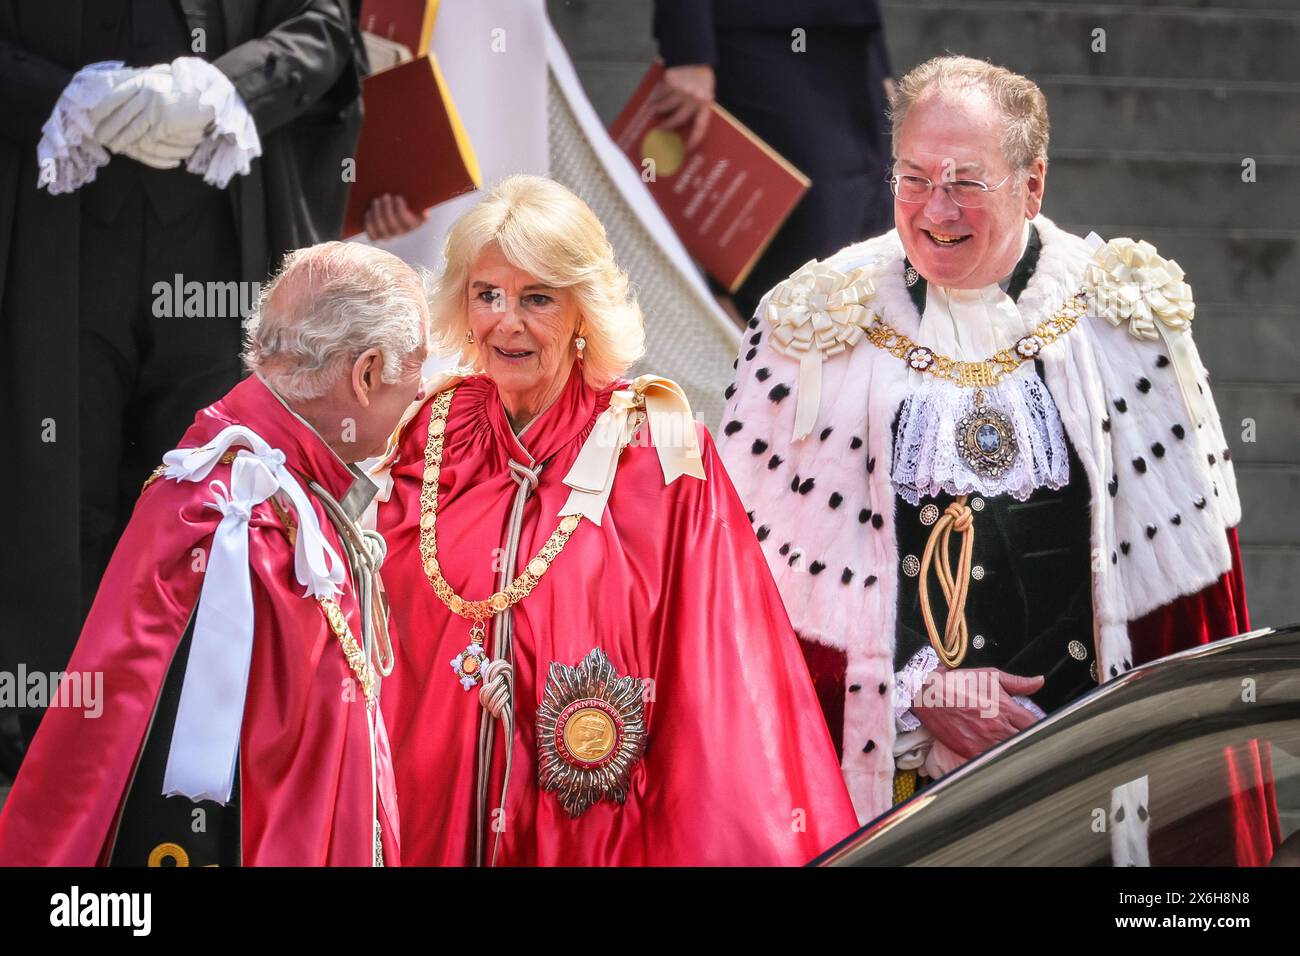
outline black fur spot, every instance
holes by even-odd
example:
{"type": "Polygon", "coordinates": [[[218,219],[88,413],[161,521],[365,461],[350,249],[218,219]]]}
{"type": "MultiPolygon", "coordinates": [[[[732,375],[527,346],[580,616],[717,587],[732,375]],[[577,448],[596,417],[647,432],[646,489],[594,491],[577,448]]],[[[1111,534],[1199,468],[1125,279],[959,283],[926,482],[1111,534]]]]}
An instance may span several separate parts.
{"type": "Polygon", "coordinates": [[[867,523],[872,517],[872,509],[862,509],[859,513],[858,520],[862,523],[867,523]]]}
{"type": "Polygon", "coordinates": [[[1109,417],[1107,417],[1102,419],[1101,426],[1103,431],[1108,433],[1111,429],[1111,421],[1109,417]]]}
{"type": "Polygon", "coordinates": [[[856,450],[861,447],[862,443],[862,438],[855,436],[851,440],[850,444],[851,449],[856,450]]]}
{"type": "Polygon", "coordinates": [[[1176,424],[1171,427],[1171,432],[1177,439],[1182,440],[1185,438],[1185,430],[1183,425],[1180,424],[1176,424]]]}
{"type": "Polygon", "coordinates": [[[831,495],[829,499],[829,506],[833,509],[838,508],[843,499],[840,493],[836,492],[831,495]]]}
{"type": "Polygon", "coordinates": [[[797,492],[799,488],[800,481],[800,477],[796,473],[792,479],[791,486],[791,492],[797,492]]]}
{"type": "Polygon", "coordinates": [[[1118,475],[1114,475],[1108,484],[1108,490],[1111,497],[1116,497],[1118,486],[1118,475]]]}
{"type": "Polygon", "coordinates": [[[758,455],[765,453],[768,447],[768,443],[760,439],[756,439],[751,446],[751,450],[753,454],[758,455]]]}
{"type": "Polygon", "coordinates": [[[739,431],[743,428],[743,424],[737,420],[733,420],[728,422],[724,429],[724,433],[728,436],[732,435],[739,431]]]}
{"type": "Polygon", "coordinates": [[[1136,386],[1140,392],[1145,393],[1149,392],[1151,388],[1151,383],[1147,378],[1143,377],[1137,381],[1136,386]]]}
{"type": "Polygon", "coordinates": [[[751,524],[753,523],[755,518],[755,514],[752,510],[746,513],[747,517],[751,524]]]}
{"type": "Polygon", "coordinates": [[[755,347],[748,350],[745,357],[746,361],[750,361],[755,357],[757,352],[757,348],[755,347]]]}
{"type": "Polygon", "coordinates": [[[873,575],[869,575],[864,581],[864,588],[869,587],[874,584],[878,580],[877,576],[873,575]]]}
{"type": "Polygon", "coordinates": [[[761,542],[767,539],[770,533],[770,528],[765,525],[759,527],[756,533],[757,539],[761,542]]]}
{"type": "Polygon", "coordinates": [[[887,689],[887,685],[885,682],[881,682],[878,686],[878,692],[880,695],[884,695],[887,689]]]}
{"type": "Polygon", "coordinates": [[[752,329],[758,327],[759,323],[758,318],[751,318],[748,323],[748,327],[752,329]]]}
{"type": "Polygon", "coordinates": [[[767,466],[769,470],[775,470],[784,460],[778,455],[774,455],[769,460],[767,466]]]}
{"type": "Polygon", "coordinates": [[[1206,499],[1203,496],[1193,503],[1198,510],[1204,509],[1207,503],[1206,499]]]}
{"type": "Polygon", "coordinates": [[[1159,530],[1156,525],[1146,525],[1145,532],[1149,540],[1154,538],[1159,530]]]}
{"type": "Polygon", "coordinates": [[[1116,410],[1121,413],[1125,413],[1127,410],[1127,404],[1125,399],[1121,398],[1114,398],[1112,403],[1116,410]]]}
{"type": "Polygon", "coordinates": [[[749,343],[752,346],[756,346],[760,343],[761,339],[761,332],[756,333],[750,338],[749,343]]]}
{"type": "Polygon", "coordinates": [[[1151,445],[1151,451],[1157,458],[1165,456],[1165,447],[1159,441],[1151,445]]]}
{"type": "Polygon", "coordinates": [[[1144,805],[1139,805],[1137,812],[1140,822],[1146,822],[1149,816],[1149,814],[1144,805]]]}
{"type": "Polygon", "coordinates": [[[877,530],[881,528],[883,524],[883,516],[878,513],[873,515],[871,519],[872,527],[877,530]]]}
{"type": "Polygon", "coordinates": [[[732,382],[724,391],[724,399],[729,400],[732,398],[736,390],[736,385],[732,382]]]}
{"type": "Polygon", "coordinates": [[[821,561],[814,561],[809,568],[810,573],[815,575],[820,573],[826,567],[821,561]]]}
{"type": "Polygon", "coordinates": [[[1176,526],[1181,524],[1182,519],[1180,514],[1176,514],[1169,520],[1176,526]]]}
{"type": "Polygon", "coordinates": [[[1117,553],[1113,551],[1111,556],[1112,564],[1117,564],[1118,558],[1117,553]]]}
{"type": "Polygon", "coordinates": [[[790,394],[790,388],[784,384],[778,384],[769,391],[768,396],[771,401],[778,403],[790,394]]]}
{"type": "Polygon", "coordinates": [[[819,440],[825,441],[833,431],[832,427],[829,426],[822,430],[819,436],[819,440]]]}
{"type": "Polygon", "coordinates": [[[815,479],[809,478],[803,481],[798,487],[798,493],[804,495],[811,491],[815,483],[815,479]]]}
{"type": "Polygon", "coordinates": [[[1116,811],[1114,815],[1114,820],[1117,822],[1122,822],[1125,817],[1125,812],[1124,808],[1121,804],[1116,811]]]}
{"type": "Polygon", "coordinates": [[[756,372],[756,378],[761,382],[766,381],[771,375],[770,369],[763,367],[756,372]]]}
{"type": "Polygon", "coordinates": [[[865,745],[863,749],[863,753],[870,753],[875,749],[876,745],[873,740],[868,740],[865,745]]]}
{"type": "Polygon", "coordinates": [[[846,585],[850,583],[854,575],[852,569],[845,567],[842,572],[841,579],[842,584],[846,585]]]}
{"type": "Polygon", "coordinates": [[[794,553],[788,560],[788,565],[793,567],[801,555],[798,553],[794,553]]]}
{"type": "Polygon", "coordinates": [[[1157,368],[1162,368],[1166,367],[1171,363],[1167,356],[1162,354],[1156,357],[1155,364],[1157,368]]]}
{"type": "Polygon", "coordinates": [[[1231,461],[1231,454],[1230,449],[1225,448],[1222,453],[1222,457],[1225,462],[1231,461]]]}
{"type": "Polygon", "coordinates": [[[1135,469],[1140,474],[1147,472],[1147,466],[1145,460],[1140,456],[1135,458],[1132,463],[1135,469]]]}
{"type": "Polygon", "coordinates": [[[1114,677],[1118,676],[1118,672],[1116,667],[1113,664],[1110,668],[1110,676],[1114,677]]]}
{"type": "Polygon", "coordinates": [[[1216,456],[1212,453],[1207,456],[1208,463],[1212,466],[1216,464],[1217,462],[1216,456]]]}
{"type": "Polygon", "coordinates": [[[1129,553],[1131,547],[1130,542],[1126,541],[1121,541],[1120,548],[1123,554],[1127,556],[1129,553]]]}
{"type": "Polygon", "coordinates": [[[848,690],[855,693],[861,690],[861,684],[853,684],[848,687],[848,690]]]}
{"type": "Polygon", "coordinates": [[[785,556],[789,554],[791,547],[790,543],[785,543],[780,547],[779,552],[780,556],[785,556]]]}
{"type": "Polygon", "coordinates": [[[876,462],[876,458],[872,457],[867,460],[866,468],[868,473],[869,474],[873,473],[876,462]]]}

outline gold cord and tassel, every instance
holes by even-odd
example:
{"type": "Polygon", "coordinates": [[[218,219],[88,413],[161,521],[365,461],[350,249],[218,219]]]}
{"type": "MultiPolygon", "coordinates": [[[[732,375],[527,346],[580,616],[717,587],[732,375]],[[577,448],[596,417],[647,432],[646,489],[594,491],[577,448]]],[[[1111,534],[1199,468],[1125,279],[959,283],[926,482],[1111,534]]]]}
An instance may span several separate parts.
{"type": "Polygon", "coordinates": [[[968,590],[974,539],[973,512],[967,504],[968,495],[959,495],[945,510],[932,529],[924,551],[919,572],[920,606],[929,639],[941,663],[948,669],[958,668],[966,656],[968,645],[968,634],[964,611],[968,590]],[[943,635],[939,633],[929,601],[929,570],[933,562],[948,609],[943,635]],[[955,575],[950,565],[948,543],[953,531],[961,536],[959,557],[955,575]]]}

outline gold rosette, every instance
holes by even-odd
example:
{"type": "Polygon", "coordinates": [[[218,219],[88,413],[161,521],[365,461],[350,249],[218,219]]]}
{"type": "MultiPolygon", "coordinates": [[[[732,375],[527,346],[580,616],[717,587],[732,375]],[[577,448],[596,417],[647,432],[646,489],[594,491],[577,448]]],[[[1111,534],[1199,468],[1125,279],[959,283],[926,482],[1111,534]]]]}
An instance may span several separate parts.
{"type": "Polygon", "coordinates": [[[1175,261],[1164,259],[1150,243],[1117,237],[1098,249],[1086,270],[1085,278],[1091,292],[1094,314],[1117,326],[1127,321],[1130,334],[1141,339],[1153,340],[1158,337],[1157,322],[1172,331],[1185,331],[1194,317],[1194,304],[1190,287],[1184,280],[1184,272],[1175,261]]]}
{"type": "Polygon", "coordinates": [[[571,818],[577,818],[594,803],[604,799],[626,802],[632,768],[644,752],[646,736],[643,718],[644,686],[636,677],[620,677],[604,652],[596,647],[575,667],[552,661],[542,701],[536,715],[539,785],[543,791],[557,791],[561,805],[571,818]]]}
{"type": "Polygon", "coordinates": [[[820,402],[822,362],[856,345],[864,336],[874,317],[864,304],[874,295],[874,286],[863,268],[846,274],[813,259],[773,290],[767,302],[765,317],[771,326],[771,343],[774,350],[800,362],[793,440],[798,441],[811,432],[816,422],[820,402]]]}

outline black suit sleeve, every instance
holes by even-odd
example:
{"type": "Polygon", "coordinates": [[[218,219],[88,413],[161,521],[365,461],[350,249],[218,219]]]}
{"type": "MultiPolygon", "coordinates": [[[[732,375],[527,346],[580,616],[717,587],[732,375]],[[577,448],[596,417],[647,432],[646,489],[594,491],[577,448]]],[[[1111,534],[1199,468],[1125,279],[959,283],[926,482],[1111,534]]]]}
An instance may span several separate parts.
{"type": "Polygon", "coordinates": [[[41,136],[41,128],[49,117],[62,92],[75,74],[64,68],[32,53],[9,40],[0,38],[0,135],[24,147],[35,147],[41,136]]]}
{"type": "Polygon", "coordinates": [[[238,45],[213,62],[230,78],[253,117],[260,136],[264,137],[304,113],[334,86],[353,57],[349,10],[338,0],[305,0],[296,4],[296,12],[279,22],[263,36],[238,45]]]}
{"type": "Polygon", "coordinates": [[[654,34],[658,40],[660,55],[668,67],[695,64],[706,64],[716,67],[716,56],[712,0],[655,0],[653,26],[654,34]]]}

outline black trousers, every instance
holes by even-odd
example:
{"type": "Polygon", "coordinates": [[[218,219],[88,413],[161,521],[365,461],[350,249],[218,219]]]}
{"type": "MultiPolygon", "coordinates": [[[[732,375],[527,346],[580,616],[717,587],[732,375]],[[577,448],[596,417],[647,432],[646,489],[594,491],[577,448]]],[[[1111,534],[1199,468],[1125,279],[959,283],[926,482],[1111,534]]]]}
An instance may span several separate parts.
{"type": "Polygon", "coordinates": [[[892,199],[885,181],[891,162],[883,83],[886,68],[872,57],[872,30],[854,27],[811,27],[806,30],[806,50],[794,51],[789,30],[719,30],[717,36],[716,100],[812,180],[812,185],[733,298],[742,314],[749,317],[764,293],[811,258],[823,258],[848,245],[892,228],[892,199]]]}
{"type": "Polygon", "coordinates": [[[185,211],[162,221],[143,189],[135,187],[117,207],[110,222],[83,214],[80,244],[79,445],[82,613],[88,610],[113,549],[130,516],[144,480],[180,438],[199,409],[215,401],[239,381],[240,315],[177,316],[171,291],[179,274],[182,283],[233,282],[240,274],[239,244],[228,195],[214,189],[185,211]],[[158,295],[155,284],[165,283],[169,291],[158,295]]]}

